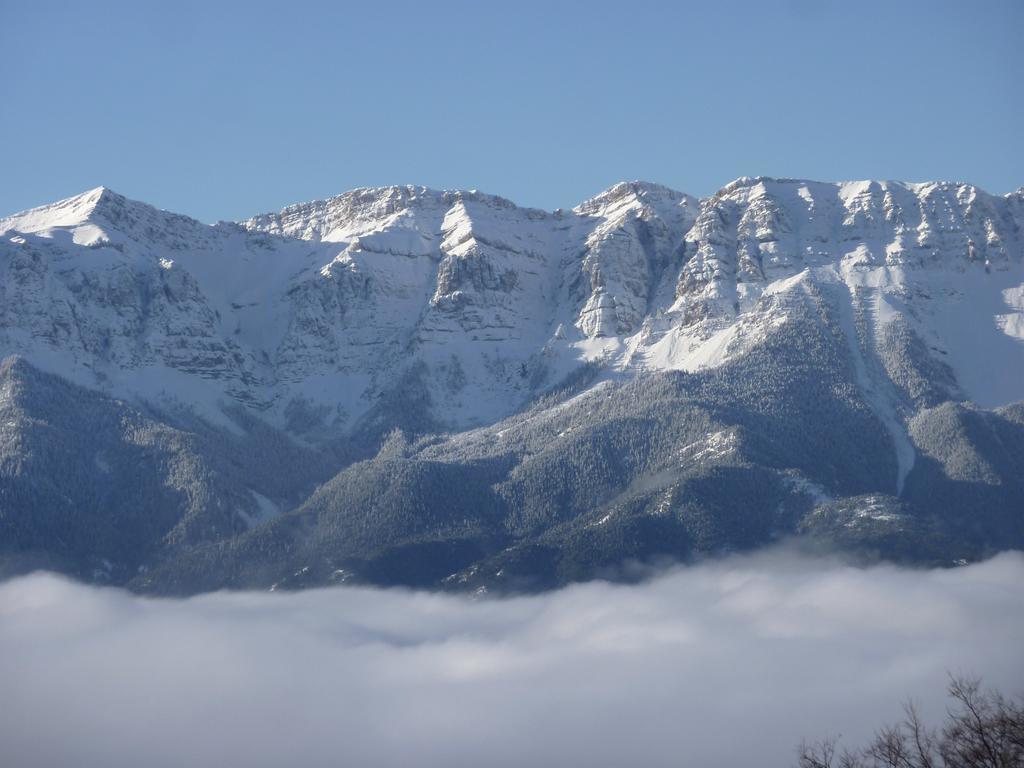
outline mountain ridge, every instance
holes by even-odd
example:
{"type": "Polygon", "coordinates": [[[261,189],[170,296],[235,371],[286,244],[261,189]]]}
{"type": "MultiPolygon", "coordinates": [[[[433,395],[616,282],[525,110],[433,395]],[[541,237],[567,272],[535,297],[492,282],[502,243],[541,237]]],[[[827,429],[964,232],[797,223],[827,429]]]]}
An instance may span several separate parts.
{"type": "MultiPolygon", "coordinates": [[[[796,531],[944,561],[960,550],[968,557],[1015,536],[1016,448],[1017,403],[1024,399],[1024,193],[995,196],[961,183],[844,182],[742,177],[703,200],[648,182],[621,182],[569,210],[527,209],[495,195],[407,186],[359,189],[240,221],[209,225],[125,198],[103,187],[0,220],[0,359],[17,355],[20,386],[58,392],[38,370],[80,389],[88,408],[137,427],[105,427],[106,454],[135,456],[131,435],[141,430],[160,451],[146,454],[143,487],[175,482],[193,501],[176,512],[170,496],[153,496],[169,526],[183,513],[213,533],[146,544],[146,557],[113,570],[146,567],[140,588],[289,583],[306,566],[309,584],[330,581],[337,570],[358,577],[488,585],[498,571],[517,572],[516,584],[557,583],[615,565],[618,557],[658,555],[662,537],[671,556],[740,546],[796,531]],[[316,468],[299,483],[269,485],[244,473],[268,471],[267,455],[316,468]],[[971,528],[965,489],[976,487],[999,521],[971,528]],[[473,490],[468,508],[449,497],[459,485],[473,490]],[[232,564],[232,576],[208,559],[213,550],[232,564]],[[190,479],[168,480],[171,464],[190,479]]],[[[43,396],[29,399],[36,414],[12,403],[12,442],[48,455],[60,450],[34,423],[83,424],[67,393],[66,410],[47,414],[43,396]]],[[[0,469],[0,485],[25,500],[49,486],[24,479],[17,450],[0,469]]],[[[109,460],[71,456],[94,505],[110,484],[88,475],[109,460]]],[[[89,574],[108,556],[92,550],[75,561],[89,574]]]]}
{"type": "Polygon", "coordinates": [[[50,203],[41,204],[0,216],[0,223],[7,225],[14,219],[92,197],[99,201],[108,199],[148,208],[161,213],[190,220],[205,226],[215,227],[219,224],[243,224],[268,217],[283,216],[314,206],[325,204],[351,197],[368,195],[374,197],[384,193],[404,190],[439,196],[463,196],[489,198],[528,211],[551,215],[564,210],[579,211],[610,195],[615,197],[618,190],[660,190],[678,196],[686,196],[700,201],[712,199],[729,193],[738,188],[766,182],[789,184],[817,184],[837,186],[864,184],[880,184],[917,189],[932,187],[969,189],[994,198],[1024,198],[1024,186],[1002,194],[988,192],[981,187],[964,180],[933,180],[914,182],[896,179],[853,179],[826,181],[797,177],[779,177],[767,175],[738,176],[710,194],[702,197],[656,182],[639,179],[619,181],[568,209],[562,207],[551,210],[538,207],[521,206],[509,198],[475,189],[446,188],[407,184],[394,184],[355,187],[335,195],[287,204],[280,210],[257,213],[247,218],[232,220],[219,219],[214,222],[205,222],[193,216],[158,207],[120,193],[108,186],[101,185],[50,203]]]}
{"type": "MultiPolygon", "coordinates": [[[[339,364],[339,355],[359,357],[359,343],[321,333],[316,352],[303,340],[288,339],[287,323],[323,328],[338,322],[327,315],[357,314],[360,293],[382,289],[404,317],[421,315],[419,329],[396,317],[384,321],[398,350],[415,339],[429,345],[443,334],[483,331],[497,343],[528,332],[532,348],[570,347],[567,357],[583,360],[609,354],[661,368],[710,364],[724,339],[705,343],[800,268],[840,267],[843,260],[858,266],[914,267],[939,254],[954,269],[966,261],[997,268],[1020,256],[1020,225],[1008,195],[1005,211],[993,213],[996,198],[968,185],[941,183],[846,182],[837,184],[743,176],[703,201],[647,182],[620,182],[566,213],[522,209],[498,196],[414,187],[363,188],[233,224],[208,225],[129,200],[103,187],[0,220],[0,230],[52,238],[51,230],[69,230],[74,246],[126,248],[125,238],[145,248],[158,244],[168,252],[156,258],[165,279],[182,267],[185,286],[215,319],[280,302],[280,289],[305,295],[307,306],[281,309],[291,315],[269,325],[239,317],[234,333],[208,322],[205,333],[219,348],[235,380],[260,380],[260,358],[269,356],[276,376],[262,371],[262,379],[300,379],[339,364]],[[529,293],[546,297],[528,310],[539,322],[508,318],[526,298],[518,280],[530,275],[529,293]],[[265,341],[249,349],[232,349],[248,326],[265,341]],[[425,258],[424,264],[385,263],[384,255],[425,258]],[[959,220],[940,218],[952,201],[963,210],[959,220]],[[321,250],[294,258],[303,243],[314,243],[321,250]],[[843,256],[844,242],[860,242],[861,248],[843,256]],[[222,283],[234,289],[216,301],[222,283]],[[273,273],[263,284],[252,276],[273,273]],[[901,219],[918,215],[916,227],[901,219]],[[188,251],[205,254],[185,261],[188,251]],[[931,243],[940,237],[960,242],[931,243]]],[[[273,393],[247,392],[249,400],[268,402],[273,393]]]]}

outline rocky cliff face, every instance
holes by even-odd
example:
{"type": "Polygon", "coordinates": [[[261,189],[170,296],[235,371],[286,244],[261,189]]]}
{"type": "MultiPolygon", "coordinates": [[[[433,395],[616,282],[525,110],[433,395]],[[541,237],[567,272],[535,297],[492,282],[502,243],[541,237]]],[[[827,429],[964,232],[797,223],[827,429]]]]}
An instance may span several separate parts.
{"type": "Polygon", "coordinates": [[[964,184],[839,183],[744,178],[701,200],[650,183],[621,183],[571,210],[538,211],[478,192],[402,187],[361,190],[237,222],[206,225],[100,189],[0,220],[0,456],[0,575],[42,565],[158,591],[309,585],[350,579],[464,588],[549,586],[613,569],[625,558],[681,557],[757,545],[788,534],[822,537],[836,545],[924,562],[949,562],[1024,543],[1024,433],[1020,402],[1024,393],[1024,189],[1000,198],[964,184]]]}
{"type": "Polygon", "coordinates": [[[1011,197],[997,198],[966,184],[867,182],[825,184],[795,180],[739,179],[705,202],[695,226],[686,234],[687,261],[677,284],[677,295],[687,310],[685,321],[696,322],[707,317],[736,314],[749,307],[767,284],[813,267],[831,266],[864,269],[877,267],[963,269],[976,264],[988,270],[1007,270],[1020,260],[1021,237],[1011,197]]]}
{"type": "Polygon", "coordinates": [[[704,201],[653,184],[621,183],[571,210],[551,213],[521,208],[497,196],[409,187],[358,190],[232,224],[207,225],[128,200],[103,188],[0,221],[0,336],[4,351],[19,353],[58,373],[117,395],[155,402],[182,400],[213,419],[226,403],[240,402],[263,413],[270,422],[326,435],[351,431],[405,373],[420,379],[427,407],[438,424],[455,427],[492,422],[526,404],[585,360],[601,359],[611,369],[627,372],[714,367],[758,343],[787,319],[782,296],[807,284],[832,285],[846,294],[858,346],[877,346],[881,339],[898,336],[949,366],[966,396],[987,405],[1002,405],[1024,395],[1011,378],[1021,373],[1021,192],[998,198],[965,184],[840,183],[741,178],[704,201]],[[978,335],[986,362],[979,371],[979,340],[954,331],[970,323],[978,335]]]}

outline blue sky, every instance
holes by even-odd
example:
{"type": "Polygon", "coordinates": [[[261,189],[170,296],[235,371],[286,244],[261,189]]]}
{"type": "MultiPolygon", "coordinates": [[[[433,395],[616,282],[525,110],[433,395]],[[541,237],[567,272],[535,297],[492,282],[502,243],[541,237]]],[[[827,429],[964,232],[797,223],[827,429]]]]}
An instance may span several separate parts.
{"type": "Polygon", "coordinates": [[[1000,194],[1024,185],[1024,55],[1024,2],[905,2],[787,0],[752,2],[534,2],[192,3],[61,3],[0,0],[0,158],[0,213],[11,212],[103,184],[134,198],[209,221],[236,218],[360,186],[413,183],[446,188],[478,188],[542,208],[569,207],[621,179],[642,178],[705,196],[739,175],[822,178],[964,179],[1000,194]]]}

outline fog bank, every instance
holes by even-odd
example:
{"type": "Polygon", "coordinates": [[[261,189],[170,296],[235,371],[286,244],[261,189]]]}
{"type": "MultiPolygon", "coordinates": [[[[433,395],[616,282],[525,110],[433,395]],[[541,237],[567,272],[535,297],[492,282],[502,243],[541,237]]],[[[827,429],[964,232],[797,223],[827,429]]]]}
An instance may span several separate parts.
{"type": "Polygon", "coordinates": [[[484,600],[390,590],[338,588],[288,594],[221,593],[184,600],[144,599],[122,591],[83,586],[45,573],[0,583],[0,766],[705,766],[792,766],[797,742],[839,732],[853,744],[867,739],[878,725],[899,717],[901,700],[912,694],[930,720],[942,716],[947,671],[973,673],[1010,694],[1024,690],[1024,554],[1006,553],[984,563],[951,570],[918,571],[886,566],[860,570],[833,561],[775,552],[674,570],[638,587],[592,583],[534,597],[484,600]]]}

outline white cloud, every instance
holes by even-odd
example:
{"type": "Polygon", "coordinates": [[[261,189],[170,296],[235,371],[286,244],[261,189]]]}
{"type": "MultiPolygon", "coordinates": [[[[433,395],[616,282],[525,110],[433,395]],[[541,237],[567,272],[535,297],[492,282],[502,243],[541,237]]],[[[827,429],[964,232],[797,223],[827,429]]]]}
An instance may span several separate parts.
{"type": "Polygon", "coordinates": [[[1012,552],[975,566],[941,571],[846,567],[838,563],[776,552],[678,569],[637,587],[591,583],[536,597],[479,601],[424,593],[341,588],[290,594],[222,593],[185,600],[144,600],[121,591],[86,587],[44,573],[0,584],[0,764],[14,766],[748,766],[788,766],[799,741],[841,731],[853,744],[866,739],[879,724],[898,718],[901,699],[913,694],[931,717],[941,717],[946,670],[972,672],[1011,694],[1024,688],[1024,556],[1012,552]]]}

